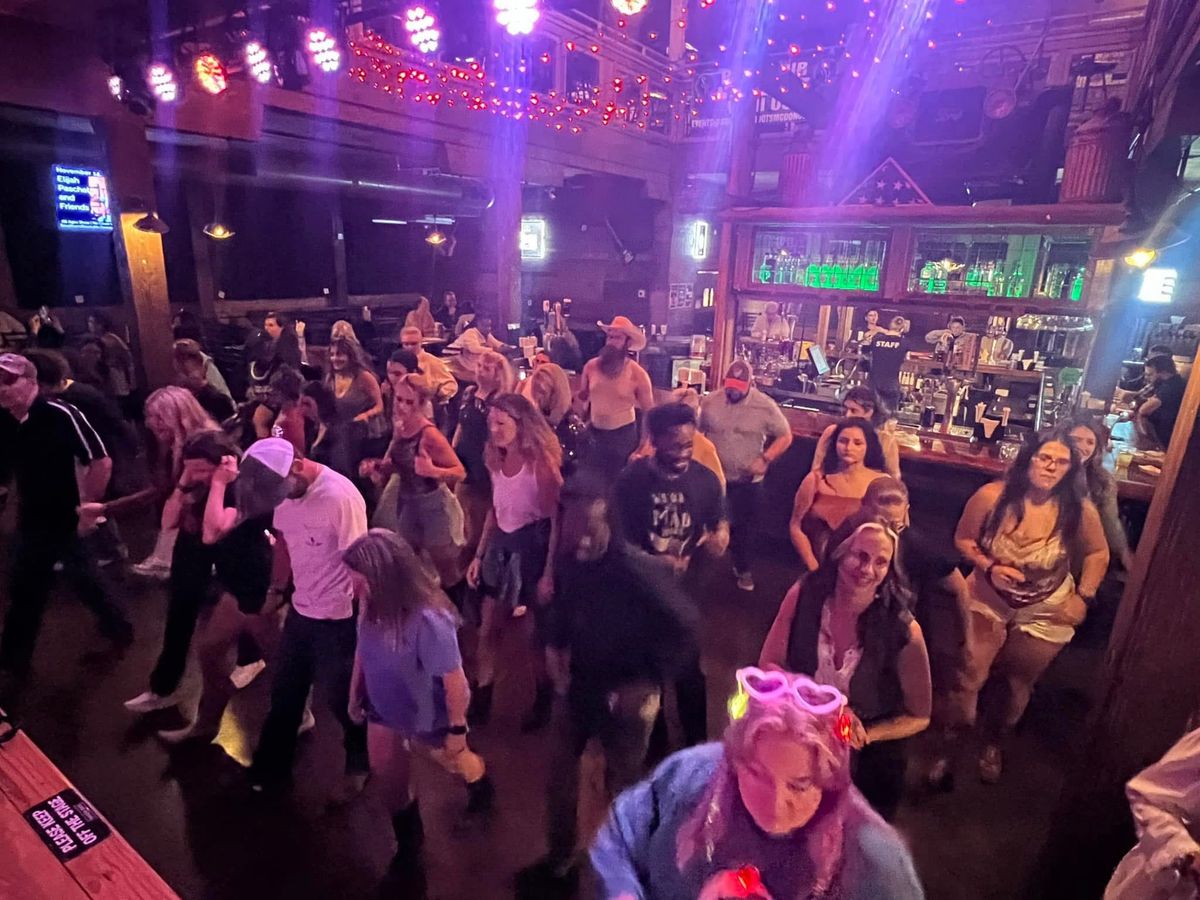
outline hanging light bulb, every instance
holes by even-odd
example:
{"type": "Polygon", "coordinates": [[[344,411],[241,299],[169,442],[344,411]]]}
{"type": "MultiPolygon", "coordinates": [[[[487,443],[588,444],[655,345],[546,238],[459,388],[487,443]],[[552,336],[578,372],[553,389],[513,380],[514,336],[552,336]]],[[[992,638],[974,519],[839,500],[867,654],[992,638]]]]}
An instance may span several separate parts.
{"type": "Polygon", "coordinates": [[[249,39],[243,46],[243,58],[246,69],[252,79],[261,84],[268,84],[274,77],[274,68],[269,53],[261,42],[255,39],[249,39]]]}
{"type": "Polygon", "coordinates": [[[220,222],[214,221],[204,226],[203,233],[210,238],[220,241],[226,240],[233,237],[236,233],[220,222]]]}
{"type": "Polygon", "coordinates": [[[108,78],[107,83],[109,90],[114,99],[121,100],[124,93],[124,83],[122,79],[119,75],[113,74],[108,78]]]}

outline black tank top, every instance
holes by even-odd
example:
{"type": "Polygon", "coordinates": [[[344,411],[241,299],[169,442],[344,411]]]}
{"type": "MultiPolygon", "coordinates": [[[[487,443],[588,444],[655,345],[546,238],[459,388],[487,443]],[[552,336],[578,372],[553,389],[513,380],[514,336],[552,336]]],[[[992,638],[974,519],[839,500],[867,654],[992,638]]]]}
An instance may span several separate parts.
{"type": "Polygon", "coordinates": [[[415,473],[415,459],[425,430],[434,426],[428,424],[411,437],[393,436],[390,451],[390,457],[399,480],[400,493],[404,496],[426,494],[436,490],[440,482],[434,478],[420,476],[415,473]]]}

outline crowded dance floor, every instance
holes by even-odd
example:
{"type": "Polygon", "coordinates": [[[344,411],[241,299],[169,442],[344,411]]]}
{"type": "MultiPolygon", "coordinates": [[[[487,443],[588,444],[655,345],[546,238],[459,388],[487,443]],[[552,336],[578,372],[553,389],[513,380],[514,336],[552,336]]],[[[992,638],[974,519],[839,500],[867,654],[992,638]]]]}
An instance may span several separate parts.
{"type": "Polygon", "coordinates": [[[753,0],[263,0],[0,1],[0,770],[0,899],[295,898],[717,900],[725,898],[1183,900],[1200,896],[1200,561],[1188,523],[1200,515],[1200,267],[1200,15],[1189,0],[753,0]]]}

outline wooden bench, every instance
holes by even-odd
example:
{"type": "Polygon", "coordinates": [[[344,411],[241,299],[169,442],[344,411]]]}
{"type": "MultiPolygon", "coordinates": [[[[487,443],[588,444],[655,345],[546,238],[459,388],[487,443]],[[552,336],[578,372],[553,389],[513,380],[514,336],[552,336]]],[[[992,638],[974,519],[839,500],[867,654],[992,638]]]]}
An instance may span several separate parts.
{"type": "Polygon", "coordinates": [[[92,897],[107,900],[179,900],[168,885],[101,816],[86,822],[88,812],[95,810],[88,804],[81,819],[70,820],[84,798],[23,732],[13,730],[0,713],[0,897],[27,900],[85,900],[92,897]],[[40,834],[38,825],[60,849],[53,851],[40,834]]]}

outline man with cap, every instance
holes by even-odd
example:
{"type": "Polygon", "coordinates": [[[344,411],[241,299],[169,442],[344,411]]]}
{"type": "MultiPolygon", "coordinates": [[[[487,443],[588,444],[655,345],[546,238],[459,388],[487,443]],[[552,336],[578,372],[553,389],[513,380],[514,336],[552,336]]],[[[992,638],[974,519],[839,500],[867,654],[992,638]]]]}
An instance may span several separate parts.
{"type": "Polygon", "coordinates": [[[701,403],[699,428],[715,445],[726,479],[727,504],[730,523],[730,547],[738,587],[746,592],[755,589],[751,569],[750,541],[761,498],[763,478],[770,465],[780,458],[792,443],[792,431],[776,403],[754,386],[751,368],[744,360],[735,360],[726,371],[723,391],[712,391],[701,403]]]}
{"type": "Polygon", "coordinates": [[[78,509],[81,502],[102,499],[113,469],[103,442],[82,413],[68,403],[40,396],[36,366],[23,355],[0,353],[0,456],[0,482],[14,475],[19,495],[17,538],[10,571],[9,608],[0,645],[0,670],[19,682],[27,677],[57,561],[83,601],[98,617],[101,633],[118,645],[127,646],[132,640],[132,627],[100,583],[95,563],[83,549],[78,509]]]}
{"type": "Polygon", "coordinates": [[[344,550],[367,531],[366,506],[355,485],[334,470],[299,455],[290,441],[275,437],[258,440],[247,449],[239,469],[237,503],[240,518],[250,518],[274,508],[276,564],[267,602],[269,608],[282,598],[290,573],[294,591],[277,653],[270,708],[251,767],[251,782],[255,789],[278,786],[289,778],[308,693],[316,680],[322,683],[331,710],[343,728],[348,793],[362,789],[368,772],[365,726],[355,725],[348,716],[349,689],[356,643],[356,621],[352,583],[341,556],[344,550]]]}
{"type": "Polygon", "coordinates": [[[589,425],[592,441],[587,464],[604,473],[615,476],[625,465],[638,446],[637,410],[647,411],[653,407],[653,391],[649,374],[628,355],[646,347],[645,334],[625,316],[616,316],[610,324],[596,323],[606,333],[606,340],[598,355],[583,366],[578,400],[589,407],[589,425]]]}

